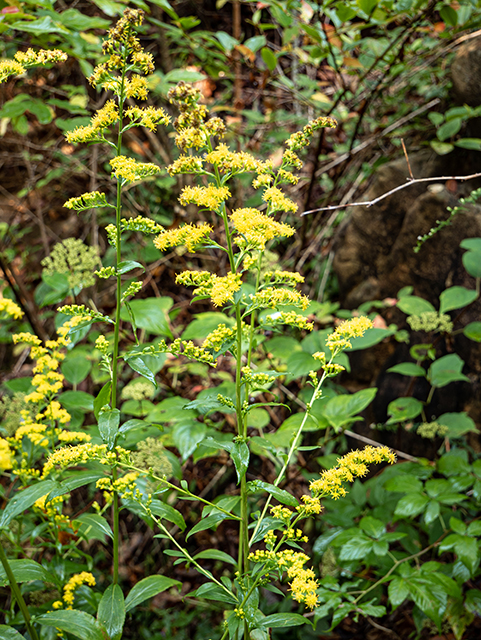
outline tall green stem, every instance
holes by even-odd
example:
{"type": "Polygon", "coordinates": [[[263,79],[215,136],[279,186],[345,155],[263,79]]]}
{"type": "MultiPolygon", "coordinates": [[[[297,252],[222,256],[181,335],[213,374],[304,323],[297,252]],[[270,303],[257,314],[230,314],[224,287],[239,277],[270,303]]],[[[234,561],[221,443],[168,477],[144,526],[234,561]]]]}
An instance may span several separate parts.
{"type": "Polygon", "coordinates": [[[6,575],[10,584],[11,590],[16,600],[24,618],[25,624],[28,632],[32,640],[39,640],[36,630],[32,625],[30,615],[26,604],[10,565],[4,550],[3,545],[0,544],[0,561],[2,564],[6,575]]]}

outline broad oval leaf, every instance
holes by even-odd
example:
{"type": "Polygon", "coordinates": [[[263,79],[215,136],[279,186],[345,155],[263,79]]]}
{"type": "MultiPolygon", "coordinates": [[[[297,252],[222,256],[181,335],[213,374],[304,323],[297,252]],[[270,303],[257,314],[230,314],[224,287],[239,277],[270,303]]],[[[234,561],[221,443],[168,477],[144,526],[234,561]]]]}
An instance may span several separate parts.
{"type": "Polygon", "coordinates": [[[14,628],[6,625],[0,625],[0,640],[25,640],[23,636],[14,628]]]}
{"type": "Polygon", "coordinates": [[[467,272],[472,276],[476,278],[481,278],[481,252],[477,251],[468,251],[467,253],[463,254],[462,258],[463,264],[467,272]]]}
{"type": "Polygon", "coordinates": [[[62,374],[63,374],[67,381],[74,385],[76,385],[83,381],[88,375],[92,367],[92,363],[84,356],[77,356],[69,358],[68,357],[62,362],[61,367],[62,374]]]}
{"type": "MultiPolygon", "coordinates": [[[[162,297],[158,298],[150,298],[135,300],[128,302],[134,317],[136,326],[145,330],[149,333],[172,338],[167,315],[173,303],[172,299],[168,297],[162,297]]],[[[124,320],[130,320],[127,309],[121,310],[121,318],[124,320]]]]}
{"type": "Polygon", "coordinates": [[[438,359],[431,365],[427,376],[432,385],[436,387],[443,387],[455,381],[465,381],[469,382],[469,378],[462,373],[462,369],[464,365],[464,361],[456,354],[449,354],[438,359]]]}
{"type": "Polygon", "coordinates": [[[120,413],[119,409],[110,409],[107,411],[100,411],[98,419],[98,425],[100,434],[104,443],[106,443],[109,450],[113,449],[119,429],[120,421],[120,413]]]}
{"type": "Polygon", "coordinates": [[[363,558],[372,551],[373,545],[373,540],[365,536],[358,535],[349,540],[347,543],[342,546],[339,556],[341,560],[354,560],[363,558]]]}
{"type": "Polygon", "coordinates": [[[414,363],[408,362],[404,362],[393,366],[388,369],[387,372],[396,373],[406,376],[415,377],[426,376],[426,371],[422,367],[414,363]]]}
{"type": "Polygon", "coordinates": [[[53,611],[41,615],[36,618],[36,622],[42,625],[54,627],[70,634],[81,640],[105,640],[105,631],[100,623],[92,616],[82,611],[70,609],[72,610],[63,610],[53,611]]]}
{"type": "Polygon", "coordinates": [[[152,575],[139,581],[130,591],[125,600],[125,611],[127,612],[146,600],[159,594],[174,586],[180,586],[183,584],[176,580],[160,575],[152,575]]]}
{"type": "Polygon", "coordinates": [[[414,419],[420,414],[423,408],[423,403],[415,398],[407,397],[408,398],[402,397],[391,402],[388,406],[387,413],[391,416],[387,422],[387,425],[414,419]]]}
{"type": "Polygon", "coordinates": [[[474,421],[466,413],[462,412],[460,413],[446,413],[436,419],[439,424],[447,426],[449,430],[447,434],[447,438],[459,437],[469,432],[478,432],[474,421]]]}
{"type": "Polygon", "coordinates": [[[476,342],[481,342],[481,322],[471,322],[464,328],[463,333],[467,338],[476,342]]]}
{"type": "Polygon", "coordinates": [[[434,306],[430,303],[422,298],[416,296],[410,295],[406,295],[399,299],[396,306],[402,311],[408,315],[416,315],[418,316],[425,312],[431,312],[435,311],[434,306]]]}
{"type": "Polygon", "coordinates": [[[122,634],[126,612],[123,593],[122,590],[118,584],[113,584],[108,587],[104,593],[99,603],[97,617],[100,623],[102,623],[106,630],[108,635],[111,640],[119,640],[122,634]]]}
{"type": "Polygon", "coordinates": [[[440,313],[446,313],[449,311],[462,308],[470,304],[478,297],[476,291],[467,289],[465,287],[457,286],[453,286],[443,291],[440,296],[440,313]]]}
{"type": "MultiPolygon", "coordinates": [[[[54,578],[50,574],[43,566],[31,559],[16,559],[8,561],[15,578],[18,583],[26,582],[35,580],[39,580],[45,582],[54,582],[54,578]]],[[[0,581],[4,586],[9,582],[3,566],[0,566],[0,581]]]]}
{"type": "Polygon", "coordinates": [[[398,503],[395,510],[395,515],[407,517],[414,517],[418,515],[422,512],[429,501],[428,497],[419,493],[412,493],[403,497],[398,503]]]}
{"type": "Polygon", "coordinates": [[[378,388],[368,388],[360,391],[354,394],[344,394],[336,396],[330,399],[326,404],[323,411],[323,415],[334,429],[339,429],[343,426],[352,422],[355,415],[357,420],[363,420],[357,414],[368,406],[375,396],[378,388]]]}
{"type": "Polygon", "coordinates": [[[350,340],[352,346],[349,352],[365,349],[369,348],[381,342],[385,339],[396,333],[397,329],[370,328],[363,336],[356,337],[351,339],[350,340]]]}

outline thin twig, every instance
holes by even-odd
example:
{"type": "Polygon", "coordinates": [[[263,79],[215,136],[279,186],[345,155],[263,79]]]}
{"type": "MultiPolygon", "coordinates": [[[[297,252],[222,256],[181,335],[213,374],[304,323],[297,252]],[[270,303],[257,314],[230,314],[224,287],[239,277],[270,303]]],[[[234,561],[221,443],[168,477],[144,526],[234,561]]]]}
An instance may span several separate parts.
{"type": "Polygon", "coordinates": [[[401,138],[401,142],[403,150],[406,160],[411,180],[413,180],[415,179],[413,174],[412,171],[409,159],[405,145],[403,138],[401,138]]]}
{"type": "Polygon", "coordinates": [[[333,205],[328,206],[303,212],[301,215],[302,216],[321,211],[330,211],[343,208],[357,206],[363,206],[370,207],[374,205],[395,193],[413,184],[444,181],[452,180],[461,182],[481,177],[481,172],[476,173],[465,176],[438,176],[426,178],[414,179],[408,179],[408,181],[374,199],[369,201],[357,202],[347,204],[333,205]]]}

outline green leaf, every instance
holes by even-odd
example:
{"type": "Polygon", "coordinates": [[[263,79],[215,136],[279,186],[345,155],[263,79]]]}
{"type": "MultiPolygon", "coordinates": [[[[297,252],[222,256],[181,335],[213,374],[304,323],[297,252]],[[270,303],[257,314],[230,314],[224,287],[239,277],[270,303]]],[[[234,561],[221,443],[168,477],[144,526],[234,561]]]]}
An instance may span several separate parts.
{"type": "Polygon", "coordinates": [[[414,419],[420,414],[423,408],[423,403],[415,398],[409,397],[401,397],[389,403],[387,411],[390,417],[386,424],[393,424],[398,422],[402,422],[414,419]]]}
{"type": "Polygon", "coordinates": [[[440,513],[440,503],[432,499],[428,504],[424,514],[425,523],[429,525],[437,519],[440,513]]]}
{"type": "Polygon", "coordinates": [[[153,499],[150,505],[150,509],[154,515],[167,520],[177,525],[181,531],[185,531],[186,525],[184,519],[181,513],[169,505],[156,499],[153,499]]]}
{"type": "Polygon", "coordinates": [[[267,47],[263,47],[261,50],[261,56],[263,60],[270,72],[274,71],[277,65],[277,58],[275,54],[267,47]]]}
{"type": "Polygon", "coordinates": [[[339,556],[341,560],[354,560],[363,558],[373,550],[373,540],[363,535],[359,535],[349,540],[347,543],[342,546],[339,556]]]}
{"type": "Polygon", "coordinates": [[[471,322],[464,328],[463,333],[467,338],[476,342],[481,342],[481,322],[471,322]]]}
{"type": "Polygon", "coordinates": [[[84,411],[93,411],[94,407],[94,399],[92,395],[82,391],[66,391],[57,398],[60,402],[67,410],[72,409],[78,409],[84,411]]]}
{"type": "Polygon", "coordinates": [[[446,413],[436,419],[437,423],[447,426],[449,430],[447,434],[447,438],[460,437],[469,432],[476,432],[478,431],[474,422],[465,412],[461,413],[446,413]]]}
{"type": "Polygon", "coordinates": [[[440,10],[440,15],[442,19],[447,25],[452,26],[456,26],[458,20],[458,16],[456,10],[449,5],[444,5],[440,10]]]}
{"type": "Polygon", "coordinates": [[[101,410],[104,406],[110,404],[111,394],[111,381],[104,384],[97,396],[94,400],[93,404],[94,414],[97,420],[101,410]]]}
{"type": "Polygon", "coordinates": [[[230,450],[230,454],[233,460],[236,469],[238,484],[240,483],[242,478],[244,477],[248,467],[249,462],[250,454],[249,448],[245,442],[234,442],[230,450]]]}
{"type": "Polygon", "coordinates": [[[127,596],[125,600],[125,610],[128,612],[144,601],[161,593],[174,586],[182,587],[182,583],[176,580],[160,575],[153,575],[145,578],[136,583],[127,596]]]}
{"type": "Polygon", "coordinates": [[[102,516],[92,513],[84,513],[79,516],[73,521],[77,527],[77,523],[81,523],[78,527],[78,533],[88,540],[95,539],[105,541],[105,535],[113,539],[113,533],[107,520],[102,516]]]}
{"type": "Polygon", "coordinates": [[[69,294],[70,288],[67,276],[62,273],[55,273],[51,275],[42,274],[42,282],[37,288],[35,292],[35,300],[42,308],[48,305],[61,302],[69,294]]]}
{"type": "Polygon", "coordinates": [[[118,584],[113,584],[108,587],[104,593],[99,603],[97,617],[100,623],[102,623],[106,630],[108,635],[111,640],[119,640],[122,634],[126,613],[123,592],[118,584]]]}
{"type": "Polygon", "coordinates": [[[242,44],[249,49],[254,53],[258,51],[262,47],[266,46],[266,38],[265,35],[255,36],[248,39],[242,44]]]}
{"type": "Polygon", "coordinates": [[[408,493],[420,493],[423,488],[422,482],[417,478],[409,474],[402,473],[391,478],[384,484],[385,489],[389,491],[408,493]]]}
{"type": "Polygon", "coordinates": [[[449,354],[440,358],[431,364],[427,377],[431,384],[436,387],[443,387],[455,381],[465,381],[469,382],[469,378],[462,373],[462,369],[464,365],[464,361],[456,354],[449,354]]]}
{"type": "Polygon", "coordinates": [[[158,386],[155,379],[155,375],[146,363],[146,359],[150,359],[151,356],[135,356],[131,357],[126,357],[124,358],[128,365],[135,371],[148,380],[156,387],[158,386]]]}
{"type": "Polygon", "coordinates": [[[10,25],[11,28],[41,36],[48,33],[68,34],[68,30],[61,26],[56,25],[48,15],[47,17],[32,21],[21,21],[15,22],[10,25]]]}
{"type": "Polygon", "coordinates": [[[388,593],[389,599],[394,608],[403,603],[405,599],[409,596],[409,589],[404,579],[400,577],[395,577],[389,584],[388,589],[388,593]]]}
{"type": "Polygon", "coordinates": [[[385,339],[396,333],[396,328],[391,329],[371,328],[362,336],[350,339],[352,347],[348,352],[356,351],[369,348],[381,342],[385,339]]]}
{"type": "Polygon", "coordinates": [[[309,619],[299,614],[293,613],[278,613],[269,615],[263,618],[258,622],[258,626],[263,629],[272,628],[288,628],[305,624],[310,623],[309,619]]]}
{"type": "Polygon", "coordinates": [[[0,625],[0,640],[25,640],[23,636],[16,630],[12,627],[5,625],[0,625]]]}
{"type": "Polygon", "coordinates": [[[195,560],[202,559],[211,559],[220,561],[234,565],[237,565],[237,561],[233,557],[226,553],[220,550],[212,549],[207,549],[193,556],[195,560]]]}
{"type": "Polygon", "coordinates": [[[456,141],[454,145],[461,148],[472,150],[481,151],[481,138],[463,138],[456,141]]]}
{"type": "Polygon", "coordinates": [[[186,421],[175,424],[172,430],[172,436],[174,444],[179,451],[184,461],[195,451],[199,443],[204,439],[207,427],[204,423],[193,421],[186,421]]]}
{"type": "Polygon", "coordinates": [[[186,540],[194,534],[216,526],[222,521],[230,518],[224,513],[220,512],[216,512],[199,521],[188,533],[186,536],[186,540]]]}
{"type": "Polygon", "coordinates": [[[0,521],[0,527],[6,527],[11,521],[15,517],[31,506],[40,498],[50,493],[57,485],[55,481],[51,480],[45,480],[17,492],[9,502],[3,511],[0,521]]]}
{"type": "Polygon", "coordinates": [[[61,364],[61,371],[67,381],[74,385],[81,383],[88,375],[92,367],[92,363],[84,356],[67,357],[61,364]]]}
{"type": "Polygon", "coordinates": [[[344,425],[353,422],[354,415],[358,421],[364,419],[356,415],[368,406],[375,396],[378,388],[368,388],[360,391],[354,394],[345,394],[336,396],[330,399],[326,404],[323,411],[324,416],[332,427],[337,430],[341,429],[344,425]]]}
{"type": "Polygon", "coordinates": [[[462,258],[463,264],[467,272],[472,276],[476,278],[481,278],[481,252],[468,251],[467,253],[463,254],[462,258]]]}
{"type": "MultiPolygon", "coordinates": [[[[167,315],[173,303],[171,297],[161,297],[157,298],[150,298],[135,300],[131,300],[129,304],[134,317],[136,326],[146,331],[151,334],[159,335],[172,338],[167,315]]],[[[122,309],[121,314],[121,318],[128,321],[129,317],[127,309],[122,309]]]]}
{"type": "Polygon", "coordinates": [[[130,261],[123,261],[119,263],[117,271],[118,271],[118,274],[122,275],[129,272],[134,269],[140,268],[142,271],[146,271],[145,270],[142,264],[136,261],[128,260],[130,261]]]}
{"type": "Polygon", "coordinates": [[[223,50],[229,54],[235,46],[239,43],[237,39],[231,36],[227,33],[223,31],[217,31],[214,35],[217,39],[221,45],[223,50]]]}
{"type": "Polygon", "coordinates": [[[460,242],[460,247],[467,250],[479,253],[481,253],[481,237],[474,237],[472,238],[466,238],[460,242]]]}
{"type": "Polygon", "coordinates": [[[110,409],[106,411],[100,411],[98,419],[98,425],[100,434],[104,443],[106,443],[109,450],[113,450],[118,432],[120,423],[120,411],[117,409],[110,409]]]}
{"type": "Polygon", "coordinates": [[[463,122],[463,118],[459,117],[448,121],[441,125],[437,131],[437,136],[440,141],[443,142],[447,139],[452,137],[458,133],[461,127],[463,122]]]}
{"type": "Polygon", "coordinates": [[[389,368],[386,372],[396,373],[407,376],[417,377],[426,375],[426,371],[420,366],[410,362],[403,362],[389,368]]]}
{"type": "Polygon", "coordinates": [[[463,535],[466,533],[467,525],[459,519],[454,517],[451,517],[449,521],[449,525],[452,530],[456,533],[463,535]]]}
{"type": "Polygon", "coordinates": [[[418,515],[422,512],[429,501],[428,497],[419,493],[411,493],[402,498],[398,503],[395,510],[395,515],[407,517],[414,517],[418,515]]]}
{"type": "Polygon", "coordinates": [[[53,611],[36,617],[35,622],[45,626],[50,626],[68,633],[82,640],[105,640],[104,630],[99,622],[92,616],[82,611],[73,610],[63,610],[53,611]]]}
{"type": "MultiPolygon", "coordinates": [[[[14,575],[16,581],[19,583],[37,580],[44,582],[53,582],[54,580],[50,574],[43,566],[31,559],[14,559],[9,561],[10,567],[14,575]]],[[[3,566],[0,566],[0,583],[4,586],[9,582],[3,566]]]]}
{"type": "Polygon", "coordinates": [[[406,295],[399,299],[396,306],[407,315],[414,315],[418,316],[425,312],[434,312],[435,310],[434,306],[426,300],[416,296],[410,295],[406,295]]]}
{"type": "Polygon", "coordinates": [[[275,498],[282,504],[294,507],[298,506],[298,500],[288,492],[269,483],[257,479],[247,483],[247,487],[248,491],[253,493],[261,491],[266,491],[275,498]]]}
{"type": "Polygon", "coordinates": [[[446,313],[449,311],[462,308],[472,303],[477,297],[477,293],[473,290],[469,290],[464,287],[458,286],[453,286],[443,291],[440,296],[440,313],[446,313]]]}
{"type": "Polygon", "coordinates": [[[226,602],[230,604],[239,604],[237,600],[234,595],[229,595],[229,593],[216,584],[210,582],[202,585],[191,595],[194,595],[198,598],[204,598],[212,600],[216,600],[222,602],[226,602]]]}
{"type": "Polygon", "coordinates": [[[58,486],[52,491],[48,495],[47,501],[49,501],[56,497],[63,495],[81,487],[96,481],[100,478],[104,477],[104,473],[96,471],[74,471],[71,476],[60,482],[60,486],[58,486]]]}
{"type": "Polygon", "coordinates": [[[378,0],[357,0],[357,4],[362,11],[369,17],[377,5],[378,4],[378,0]]]}
{"type": "Polygon", "coordinates": [[[317,371],[320,367],[320,363],[309,354],[304,351],[296,351],[290,355],[287,360],[287,371],[292,379],[308,375],[311,370],[317,371]]]}
{"type": "Polygon", "coordinates": [[[205,80],[205,75],[197,71],[191,71],[183,69],[174,69],[166,74],[164,78],[166,82],[175,84],[179,82],[193,83],[198,81],[205,80]]]}
{"type": "Polygon", "coordinates": [[[195,339],[199,340],[203,340],[221,324],[225,324],[228,328],[233,326],[233,320],[226,315],[220,312],[206,312],[204,313],[196,314],[193,321],[190,322],[182,335],[183,340],[195,339]]]}
{"type": "Polygon", "coordinates": [[[365,516],[359,521],[359,526],[366,534],[372,538],[378,539],[384,534],[386,530],[385,526],[383,522],[371,516],[365,516]]]}

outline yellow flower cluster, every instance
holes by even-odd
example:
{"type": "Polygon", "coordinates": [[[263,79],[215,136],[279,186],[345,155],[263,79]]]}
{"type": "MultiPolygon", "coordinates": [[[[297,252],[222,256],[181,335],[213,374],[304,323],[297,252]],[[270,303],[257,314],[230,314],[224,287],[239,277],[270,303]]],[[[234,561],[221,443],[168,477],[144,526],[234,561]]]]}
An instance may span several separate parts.
{"type": "Polygon", "coordinates": [[[242,381],[256,388],[260,388],[272,383],[275,381],[276,377],[263,372],[255,373],[250,367],[246,366],[241,368],[242,376],[243,376],[242,381]]]}
{"type": "Polygon", "coordinates": [[[207,336],[202,344],[202,348],[206,349],[210,349],[215,352],[220,351],[223,345],[226,341],[231,341],[235,337],[236,333],[236,329],[228,327],[224,324],[219,324],[217,328],[214,330],[207,336]]]}
{"type": "Polygon", "coordinates": [[[125,115],[137,126],[143,126],[155,133],[158,124],[168,125],[170,119],[166,112],[161,108],[156,108],[152,106],[144,108],[133,106],[126,110],[125,115]]]}
{"type": "Polygon", "coordinates": [[[290,172],[286,170],[281,168],[278,172],[278,178],[280,183],[289,183],[293,185],[297,185],[299,181],[299,178],[290,172]]]}
{"type": "Polygon", "coordinates": [[[9,446],[8,442],[4,438],[0,438],[0,472],[6,470],[11,469],[12,465],[12,453],[9,446]]]}
{"type": "Polygon", "coordinates": [[[223,202],[232,195],[227,187],[217,187],[213,184],[210,184],[206,187],[196,186],[190,186],[184,187],[179,197],[179,201],[184,207],[188,204],[193,203],[201,207],[204,207],[212,211],[217,211],[223,202]]]}
{"type": "Polygon", "coordinates": [[[269,205],[269,211],[273,212],[281,210],[287,212],[295,213],[298,209],[298,205],[286,196],[281,190],[274,186],[266,188],[261,198],[269,205]]]}
{"type": "Polygon", "coordinates": [[[297,291],[268,287],[255,294],[250,294],[252,305],[256,308],[275,308],[282,305],[291,305],[296,306],[304,310],[306,310],[310,303],[310,299],[297,291]]]}
{"type": "Polygon", "coordinates": [[[294,228],[286,224],[278,222],[269,216],[262,213],[254,208],[241,208],[233,211],[230,217],[235,229],[241,235],[236,238],[236,243],[240,246],[247,246],[261,250],[264,250],[267,241],[271,240],[277,237],[291,237],[295,232],[294,228]]]}
{"type": "Polygon", "coordinates": [[[294,152],[289,149],[286,149],[283,155],[283,162],[285,165],[294,167],[300,170],[302,168],[303,164],[299,157],[294,152]]]}
{"type": "Polygon", "coordinates": [[[306,495],[302,495],[301,499],[304,504],[299,504],[296,508],[300,515],[305,516],[313,515],[317,515],[321,513],[322,507],[319,498],[306,495]]]}
{"type": "Polygon", "coordinates": [[[352,346],[348,339],[352,337],[362,337],[366,331],[373,326],[371,320],[365,316],[359,316],[343,322],[336,328],[334,332],[327,337],[326,344],[332,353],[338,353],[343,350],[352,346]]]}
{"type": "Polygon", "coordinates": [[[100,463],[112,466],[119,461],[127,461],[129,452],[117,446],[113,451],[107,451],[107,444],[97,445],[85,443],[70,447],[64,447],[53,452],[49,457],[43,469],[42,479],[46,477],[58,467],[62,470],[68,467],[72,467],[84,464],[91,460],[99,461],[100,463]]]}
{"type": "MultiPolygon", "coordinates": [[[[126,98],[136,98],[142,100],[146,100],[148,96],[148,84],[147,79],[137,74],[132,74],[132,76],[124,81],[124,90],[126,98]]],[[[114,87],[107,87],[108,83],[104,83],[104,88],[108,89],[114,87]]]]}
{"type": "Polygon", "coordinates": [[[212,226],[206,223],[199,224],[201,225],[190,224],[184,225],[178,228],[165,231],[159,236],[153,240],[155,247],[164,252],[167,248],[182,245],[186,247],[189,252],[194,252],[198,246],[206,242],[212,230],[212,226]]]}
{"type": "Polygon", "coordinates": [[[57,496],[50,500],[46,504],[46,500],[49,494],[47,494],[36,500],[33,506],[38,511],[42,513],[49,518],[53,518],[59,514],[59,510],[58,507],[63,504],[66,496],[57,496]]]}
{"type": "Polygon", "coordinates": [[[82,442],[91,442],[91,436],[87,433],[75,431],[61,430],[57,436],[59,441],[63,443],[82,442]]]}
{"type": "Polygon", "coordinates": [[[318,129],[327,127],[329,128],[333,128],[337,126],[336,120],[330,117],[325,116],[321,116],[316,119],[308,123],[302,130],[291,135],[286,142],[286,146],[292,151],[298,150],[308,145],[313,134],[318,129]]]}
{"type": "Polygon", "coordinates": [[[281,271],[278,270],[274,271],[267,271],[264,276],[265,282],[272,282],[275,284],[284,284],[290,286],[294,286],[297,284],[302,284],[304,281],[304,277],[300,274],[296,272],[281,271]]]}
{"type": "Polygon", "coordinates": [[[210,297],[215,306],[220,306],[228,302],[232,302],[234,293],[240,289],[242,283],[240,274],[229,273],[228,275],[223,277],[203,271],[201,272],[187,271],[180,274],[176,277],[176,283],[188,286],[197,286],[194,290],[194,296],[210,297]]]}
{"type": "Polygon", "coordinates": [[[282,505],[278,505],[271,508],[270,511],[273,517],[277,518],[283,521],[287,524],[289,523],[293,513],[289,508],[281,506],[282,505]]]}
{"type": "Polygon", "coordinates": [[[70,198],[69,200],[64,203],[64,207],[80,211],[95,207],[112,206],[107,201],[106,194],[96,191],[85,193],[77,197],[70,198]]]}
{"type": "Polygon", "coordinates": [[[361,450],[354,450],[337,460],[337,466],[322,473],[320,479],[310,482],[310,489],[314,498],[327,495],[336,499],[340,497],[345,496],[347,492],[343,486],[343,482],[351,482],[357,477],[365,476],[368,472],[367,464],[386,462],[393,464],[396,460],[394,453],[385,446],[376,447],[368,446],[361,450]]]}
{"type": "Polygon", "coordinates": [[[260,324],[272,325],[279,324],[283,324],[296,327],[300,329],[304,329],[310,331],[314,329],[314,324],[308,320],[305,316],[298,314],[293,311],[288,312],[277,312],[259,319],[260,324]]]}
{"type": "Polygon", "coordinates": [[[318,597],[316,591],[319,586],[312,569],[305,569],[304,566],[309,559],[306,554],[288,549],[276,552],[272,551],[259,550],[249,555],[249,559],[255,562],[267,564],[267,568],[276,568],[287,573],[293,598],[298,602],[303,603],[307,606],[312,609],[318,604],[318,597]]]}
{"type": "Polygon", "coordinates": [[[170,165],[167,168],[169,175],[172,176],[179,174],[188,174],[203,173],[203,164],[202,159],[196,156],[188,156],[182,155],[170,165]]]}
{"type": "Polygon", "coordinates": [[[109,478],[101,478],[97,480],[96,487],[103,491],[104,498],[109,504],[112,500],[113,495],[116,491],[122,499],[141,499],[142,495],[137,486],[136,481],[140,474],[136,472],[130,472],[114,481],[109,478]]]}
{"type": "Polygon", "coordinates": [[[72,609],[74,601],[74,593],[81,585],[86,584],[92,587],[95,586],[96,582],[94,577],[92,573],[83,571],[82,573],[76,574],[72,576],[64,587],[63,601],[67,605],[66,609],[72,609]]]}
{"type": "Polygon", "coordinates": [[[15,302],[10,299],[6,298],[0,298],[0,314],[4,313],[9,316],[13,317],[15,319],[22,319],[23,313],[21,309],[15,302]]]}
{"type": "Polygon", "coordinates": [[[260,188],[261,187],[266,187],[270,185],[274,179],[272,175],[268,174],[259,174],[252,182],[252,186],[256,189],[260,188]]]}
{"type": "Polygon", "coordinates": [[[0,83],[4,81],[11,75],[22,75],[28,67],[39,65],[43,65],[67,60],[67,54],[59,50],[40,50],[36,52],[29,48],[26,52],[18,51],[14,56],[14,60],[6,59],[0,61],[0,83]]]}
{"type": "Polygon", "coordinates": [[[221,143],[212,151],[204,155],[204,160],[209,163],[214,165],[219,169],[220,173],[226,174],[228,173],[233,175],[244,172],[253,171],[261,173],[272,168],[272,163],[260,161],[250,154],[246,152],[232,152],[225,143],[221,143]]]}
{"type": "Polygon", "coordinates": [[[161,168],[153,163],[141,163],[136,161],[135,159],[124,156],[118,156],[110,160],[110,163],[113,168],[113,173],[116,178],[129,182],[138,181],[150,176],[155,175],[161,172],[161,168]]]}
{"type": "Polygon", "coordinates": [[[119,120],[119,112],[114,100],[109,100],[91,119],[88,125],[77,127],[73,130],[66,133],[66,139],[69,143],[76,144],[104,140],[104,131],[114,124],[119,120]]]}
{"type": "Polygon", "coordinates": [[[48,447],[49,442],[47,437],[45,437],[45,432],[47,429],[47,425],[34,423],[29,423],[19,427],[15,433],[15,440],[21,443],[23,437],[27,437],[32,443],[39,446],[48,447]]]}

